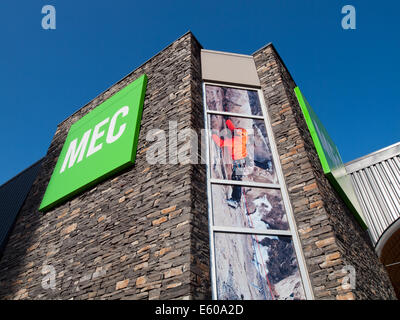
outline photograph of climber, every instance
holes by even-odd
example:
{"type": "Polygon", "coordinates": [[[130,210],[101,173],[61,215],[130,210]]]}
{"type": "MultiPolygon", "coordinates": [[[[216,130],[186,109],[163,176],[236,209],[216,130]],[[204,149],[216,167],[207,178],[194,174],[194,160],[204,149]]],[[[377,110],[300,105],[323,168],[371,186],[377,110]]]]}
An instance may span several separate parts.
{"type": "MultiPolygon", "coordinates": [[[[229,159],[232,159],[232,169],[231,180],[241,181],[248,161],[247,140],[248,134],[246,129],[242,128],[236,128],[230,119],[226,120],[226,124],[229,129],[233,134],[230,134],[229,137],[221,138],[216,134],[212,134],[212,138],[217,146],[221,148],[226,148],[229,155],[229,159]]],[[[227,199],[228,205],[236,209],[239,204],[241,199],[242,189],[240,185],[233,185],[232,189],[231,197],[227,199]]]]}
{"type": "MultiPolygon", "coordinates": [[[[248,181],[270,183],[277,183],[277,178],[274,167],[270,145],[265,126],[264,121],[259,119],[247,118],[237,116],[214,114],[209,114],[209,129],[211,130],[210,155],[211,174],[212,178],[237,181],[248,181]]],[[[263,115],[258,97],[257,91],[206,85],[206,94],[207,108],[214,111],[227,112],[240,115],[255,116],[263,115]]],[[[229,202],[233,208],[237,206],[241,196],[240,187],[235,187],[229,202]]]]}
{"type": "Polygon", "coordinates": [[[217,290],[218,300],[296,300],[305,299],[305,295],[291,238],[282,236],[267,236],[251,234],[215,233],[215,245],[217,284],[217,290]]]}
{"type": "Polygon", "coordinates": [[[211,178],[221,180],[211,184],[213,226],[242,228],[251,230],[251,234],[216,232],[214,236],[218,299],[255,299],[259,300],[290,299],[306,299],[291,238],[284,236],[269,236],[257,234],[257,231],[272,230],[290,230],[280,188],[254,187],[251,183],[277,184],[278,181],[264,119],[260,119],[263,113],[257,91],[211,85],[206,85],[206,104],[209,111],[208,115],[210,167],[211,178]]]}
{"type": "Polygon", "coordinates": [[[281,193],[278,189],[268,189],[252,187],[239,187],[240,199],[236,208],[233,208],[227,200],[234,194],[236,185],[214,184],[211,186],[212,196],[212,202],[214,215],[213,219],[216,226],[222,226],[248,228],[259,230],[271,229],[276,230],[288,230],[289,228],[281,193]]]}
{"type": "MultiPolygon", "coordinates": [[[[210,155],[211,174],[212,178],[237,181],[247,181],[269,183],[277,183],[277,178],[273,164],[272,155],[265,127],[263,120],[219,115],[210,114],[209,119],[211,132],[210,155]]],[[[239,192],[236,191],[236,200],[239,200],[239,192]]]]}

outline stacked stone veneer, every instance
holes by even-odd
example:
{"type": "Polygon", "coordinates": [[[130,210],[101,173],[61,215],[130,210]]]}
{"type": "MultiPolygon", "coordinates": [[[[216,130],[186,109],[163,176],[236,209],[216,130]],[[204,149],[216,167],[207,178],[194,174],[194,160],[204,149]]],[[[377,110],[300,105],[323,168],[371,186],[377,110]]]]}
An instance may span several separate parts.
{"type": "Polygon", "coordinates": [[[205,166],[190,164],[181,165],[165,164],[150,165],[146,160],[146,152],[152,142],[146,141],[146,134],[153,129],[169,130],[169,121],[176,121],[179,129],[190,128],[198,131],[204,127],[201,86],[200,46],[190,31],[79,110],[59,125],[43,162],[41,170],[22,208],[0,263],[0,299],[185,299],[210,298],[208,235],[205,166]],[[114,177],[97,185],[45,214],[39,213],[38,208],[70,126],[116,92],[143,74],[147,74],[148,80],[135,165],[114,177]],[[47,264],[55,274],[54,290],[49,288],[51,275],[44,268],[47,264]]]}
{"type": "Polygon", "coordinates": [[[294,93],[295,83],[272,45],[268,45],[253,54],[272,125],[274,134],[291,203],[293,209],[315,299],[395,299],[395,295],[387,274],[376,254],[365,231],[360,227],[353,216],[325,177],[317,154],[300,108],[294,93]],[[342,283],[351,283],[344,278],[350,274],[341,271],[346,266],[352,266],[355,270],[355,289],[342,283]]]}
{"type": "MultiPolygon", "coordinates": [[[[59,125],[43,162],[41,170],[20,212],[0,262],[0,299],[195,299],[210,298],[209,251],[205,166],[200,164],[148,164],[145,154],[152,142],[146,141],[146,135],[151,129],[169,130],[169,121],[176,121],[179,129],[194,129],[199,133],[204,126],[200,63],[200,45],[190,31],[79,110],[59,125]],[[97,106],[143,73],[147,73],[148,81],[135,165],[44,214],[37,211],[70,126],[97,106]],[[54,272],[54,290],[50,280],[54,272]]],[[[297,226],[313,292],[316,299],[396,299],[385,269],[379,261],[366,235],[325,177],[305,122],[293,91],[295,84],[272,44],[255,52],[254,57],[271,122],[297,226]],[[341,284],[347,275],[341,271],[346,266],[354,267],[356,277],[355,288],[341,284]]]]}

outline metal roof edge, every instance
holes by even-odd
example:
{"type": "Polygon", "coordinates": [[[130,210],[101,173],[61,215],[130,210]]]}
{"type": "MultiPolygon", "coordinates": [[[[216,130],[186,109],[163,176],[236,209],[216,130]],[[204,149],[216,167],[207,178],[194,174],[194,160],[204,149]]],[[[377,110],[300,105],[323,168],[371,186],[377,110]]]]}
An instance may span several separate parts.
{"type": "Polygon", "coordinates": [[[344,164],[346,169],[347,173],[351,173],[357,171],[388,159],[398,155],[400,155],[400,142],[396,143],[378,150],[373,152],[366,155],[350,161],[344,164]]]}

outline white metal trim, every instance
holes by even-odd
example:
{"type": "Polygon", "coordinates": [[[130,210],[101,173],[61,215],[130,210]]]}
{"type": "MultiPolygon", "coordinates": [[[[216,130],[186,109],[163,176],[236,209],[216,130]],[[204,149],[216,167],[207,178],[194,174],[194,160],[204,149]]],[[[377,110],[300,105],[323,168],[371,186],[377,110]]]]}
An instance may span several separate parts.
{"type": "Polygon", "coordinates": [[[207,80],[203,80],[203,84],[206,85],[216,86],[232,88],[241,89],[243,90],[256,91],[260,90],[258,86],[258,88],[251,86],[246,86],[234,84],[232,84],[228,82],[217,81],[207,80]]]}
{"type": "Polygon", "coordinates": [[[210,180],[211,179],[209,139],[210,137],[208,126],[208,116],[206,111],[207,107],[206,102],[206,94],[204,81],[202,86],[203,90],[203,102],[204,114],[206,149],[206,160],[207,182],[207,190],[208,212],[208,220],[209,234],[210,256],[210,271],[211,291],[213,300],[217,300],[216,275],[215,257],[214,236],[213,227],[212,200],[212,196],[210,180]]]}
{"type": "Polygon", "coordinates": [[[400,155],[400,142],[394,144],[384,148],[348,162],[344,165],[346,169],[347,173],[352,173],[371,166],[378,163],[382,163],[382,162],[400,155]]]}
{"type": "Polygon", "coordinates": [[[391,236],[400,229],[400,218],[399,218],[390,225],[383,233],[377,241],[375,247],[375,249],[379,257],[381,256],[384,246],[391,236]]]}
{"type": "Polygon", "coordinates": [[[227,116],[245,118],[256,119],[260,120],[264,120],[263,116],[253,115],[244,114],[236,113],[221,111],[211,110],[207,110],[207,114],[223,115],[227,116]]]}
{"type": "Polygon", "coordinates": [[[279,184],[261,183],[260,182],[246,181],[225,180],[220,179],[210,178],[210,183],[213,184],[232,185],[238,185],[251,187],[255,187],[273,189],[279,189],[281,188],[279,184]]]}
{"type": "Polygon", "coordinates": [[[236,53],[232,53],[228,52],[220,51],[205,49],[201,49],[201,52],[210,53],[214,53],[218,54],[234,56],[246,58],[251,59],[253,59],[253,56],[249,55],[240,54],[236,53]]]}
{"type": "Polygon", "coordinates": [[[212,228],[214,233],[216,232],[223,233],[228,233],[243,234],[273,236],[287,236],[292,237],[292,234],[290,230],[275,230],[267,229],[263,230],[257,229],[253,229],[241,227],[218,226],[217,226],[214,225],[212,228]]]}

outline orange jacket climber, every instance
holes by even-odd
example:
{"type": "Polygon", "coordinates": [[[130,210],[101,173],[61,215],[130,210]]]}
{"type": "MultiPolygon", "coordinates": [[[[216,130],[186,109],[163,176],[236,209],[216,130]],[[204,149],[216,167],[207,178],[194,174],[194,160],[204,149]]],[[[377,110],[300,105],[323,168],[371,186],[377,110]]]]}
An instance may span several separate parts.
{"type": "Polygon", "coordinates": [[[233,160],[238,160],[243,159],[247,157],[247,146],[246,148],[247,140],[247,131],[242,128],[235,128],[231,120],[227,119],[226,124],[233,133],[233,137],[230,139],[222,139],[215,134],[211,135],[214,141],[219,147],[227,147],[229,153],[233,160]]]}

